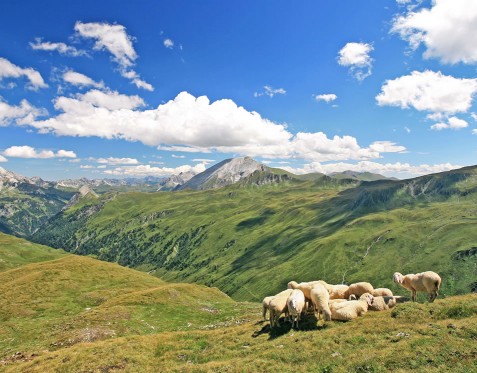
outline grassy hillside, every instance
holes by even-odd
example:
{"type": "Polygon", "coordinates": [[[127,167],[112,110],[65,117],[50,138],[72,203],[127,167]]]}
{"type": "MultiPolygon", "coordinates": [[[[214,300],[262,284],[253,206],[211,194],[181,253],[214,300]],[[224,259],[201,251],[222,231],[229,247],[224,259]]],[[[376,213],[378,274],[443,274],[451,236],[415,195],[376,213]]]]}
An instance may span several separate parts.
{"type": "Polygon", "coordinates": [[[28,241],[6,234],[0,233],[0,272],[14,268],[25,264],[48,261],[61,258],[69,254],[61,250],[54,249],[50,247],[32,243],[28,241]]]}
{"type": "Polygon", "coordinates": [[[268,321],[262,321],[260,303],[237,303],[216,289],[192,284],[171,284],[147,274],[90,258],[51,252],[47,248],[3,235],[0,239],[7,243],[11,252],[23,252],[23,265],[19,266],[18,257],[1,255],[9,267],[18,267],[0,272],[0,372],[15,372],[190,372],[226,371],[231,372],[283,371],[304,372],[378,372],[388,370],[399,372],[413,370],[431,372],[449,371],[467,373],[477,369],[477,294],[445,298],[441,296],[434,304],[399,303],[393,311],[371,312],[349,323],[317,321],[313,315],[305,316],[298,330],[292,330],[282,317],[280,328],[270,330],[268,321]],[[37,262],[39,258],[45,259],[44,253],[61,256],[53,260],[37,262]]]}
{"type": "Polygon", "coordinates": [[[259,300],[265,295],[278,291],[290,280],[308,280],[320,278],[335,283],[369,280],[377,286],[387,286],[400,293],[392,282],[392,275],[396,270],[405,273],[432,270],[440,273],[444,279],[442,293],[447,295],[465,293],[476,290],[477,220],[477,171],[475,166],[459,170],[402,181],[387,180],[361,183],[324,177],[318,179],[257,186],[252,184],[232,186],[212,191],[161,193],[152,194],[128,193],[90,204],[79,205],[58,215],[33,236],[34,240],[80,254],[92,254],[101,259],[147,270],[155,270],[155,274],[167,280],[195,282],[215,286],[239,300],[259,300]]]}
{"type": "Polygon", "coordinates": [[[262,322],[257,312],[249,311],[248,316],[233,326],[211,325],[202,330],[167,332],[116,338],[90,343],[83,343],[53,351],[43,351],[37,356],[20,358],[4,367],[6,372],[43,372],[47,371],[64,372],[231,372],[380,372],[384,371],[405,372],[441,372],[450,371],[460,373],[476,372],[477,368],[477,295],[469,295],[438,300],[433,304],[399,304],[393,311],[371,312],[349,323],[329,322],[325,325],[312,317],[303,322],[300,330],[290,330],[288,323],[271,332],[267,322],[262,322]]]}
{"type": "MultiPolygon", "coordinates": [[[[19,351],[35,354],[46,350],[50,351],[80,343],[138,334],[142,335],[175,330],[193,330],[212,323],[226,323],[233,319],[238,312],[236,303],[218,289],[189,284],[170,284],[148,274],[90,258],[73,255],[66,255],[51,249],[58,259],[36,262],[47,259],[46,255],[56,257],[39,245],[29,245],[26,241],[12,238],[9,244],[11,250],[22,254],[23,262],[34,261],[0,273],[0,360],[7,359],[19,351]],[[28,245],[35,254],[25,254],[25,249],[28,245]]],[[[8,268],[20,264],[17,256],[3,255],[3,248],[1,256],[8,268]]],[[[7,237],[1,236],[3,242],[7,241],[7,237]]]]}

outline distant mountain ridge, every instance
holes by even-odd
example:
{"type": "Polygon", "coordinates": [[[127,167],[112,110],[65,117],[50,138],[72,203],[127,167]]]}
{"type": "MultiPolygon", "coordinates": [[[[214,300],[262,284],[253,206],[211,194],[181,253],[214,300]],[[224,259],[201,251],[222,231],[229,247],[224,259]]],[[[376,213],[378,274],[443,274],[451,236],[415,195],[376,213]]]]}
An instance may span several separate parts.
{"type": "Polygon", "coordinates": [[[282,170],[279,172],[259,162],[250,157],[239,157],[224,160],[220,162],[199,174],[196,175],[182,185],[178,185],[175,190],[187,190],[185,189],[200,190],[215,189],[242,182],[253,175],[255,175],[255,180],[256,184],[261,184],[261,181],[268,182],[280,181],[280,178],[270,177],[273,175],[284,174],[282,170]],[[259,174],[262,179],[258,179],[259,174]]]}
{"type": "Polygon", "coordinates": [[[347,170],[348,171],[330,173],[329,176],[334,178],[343,179],[347,178],[350,179],[362,181],[367,181],[388,180],[398,180],[397,178],[391,177],[387,177],[380,174],[368,172],[362,172],[347,170]]]}

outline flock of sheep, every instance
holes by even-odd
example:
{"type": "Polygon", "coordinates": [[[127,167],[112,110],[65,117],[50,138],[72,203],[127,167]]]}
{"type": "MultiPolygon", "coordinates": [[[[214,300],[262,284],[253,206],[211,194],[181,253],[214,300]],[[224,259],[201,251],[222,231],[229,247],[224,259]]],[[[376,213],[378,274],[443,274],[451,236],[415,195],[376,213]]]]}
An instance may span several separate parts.
{"type": "MultiPolygon", "coordinates": [[[[395,306],[400,297],[394,296],[391,290],[387,288],[375,288],[368,282],[360,282],[349,285],[331,285],[322,280],[317,281],[303,282],[289,281],[287,289],[273,296],[265,297],[263,301],[263,318],[266,319],[267,310],[269,311],[270,327],[279,326],[279,318],[284,312],[286,317],[292,321],[292,327],[297,326],[302,314],[306,312],[312,305],[314,313],[318,315],[318,319],[323,316],[324,321],[337,320],[348,321],[360,316],[370,310],[379,311],[389,309],[395,306]]],[[[394,273],[393,281],[411,292],[412,301],[416,301],[416,292],[425,292],[429,294],[429,301],[433,302],[437,296],[441,283],[441,278],[436,272],[427,271],[422,273],[403,275],[398,272],[394,273]]]]}

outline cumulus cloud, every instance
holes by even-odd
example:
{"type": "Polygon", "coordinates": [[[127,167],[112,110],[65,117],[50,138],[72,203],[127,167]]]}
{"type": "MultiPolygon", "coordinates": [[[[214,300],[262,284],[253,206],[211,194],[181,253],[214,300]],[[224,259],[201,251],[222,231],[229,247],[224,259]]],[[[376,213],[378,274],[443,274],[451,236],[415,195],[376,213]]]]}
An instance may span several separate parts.
{"type": "Polygon", "coordinates": [[[337,95],[335,94],[322,94],[318,95],[314,95],[315,100],[318,101],[323,101],[327,103],[329,103],[337,99],[337,95]]]}
{"type": "Polygon", "coordinates": [[[367,43],[363,43],[349,42],[339,51],[337,59],[339,65],[348,67],[351,75],[359,81],[362,81],[366,78],[371,75],[372,69],[372,64],[373,60],[370,56],[370,54],[374,49],[372,45],[367,43]]]}
{"type": "Polygon", "coordinates": [[[120,164],[128,165],[132,165],[139,164],[139,160],[132,158],[123,158],[109,157],[107,158],[98,158],[96,161],[101,164],[114,165],[122,165],[120,164]]]}
{"type": "Polygon", "coordinates": [[[254,93],[254,97],[260,97],[265,95],[271,98],[278,94],[284,95],[286,94],[286,90],[282,88],[275,89],[270,86],[267,85],[263,87],[264,89],[264,91],[260,92],[256,92],[254,93]]]}
{"type": "Polygon", "coordinates": [[[189,165],[183,165],[175,168],[161,167],[156,167],[148,165],[128,166],[120,167],[110,170],[103,171],[105,174],[121,176],[167,176],[191,171],[195,173],[200,173],[206,170],[205,164],[201,163],[193,166],[189,165]]]}
{"type": "Polygon", "coordinates": [[[468,127],[468,122],[462,119],[460,119],[456,117],[449,117],[447,123],[443,122],[440,122],[435,124],[431,126],[431,129],[434,130],[452,129],[456,130],[468,127]]]}
{"type": "Polygon", "coordinates": [[[26,100],[22,100],[18,106],[12,106],[5,102],[0,99],[0,126],[4,126],[8,125],[13,122],[19,125],[28,124],[34,121],[38,117],[47,114],[46,110],[37,108],[33,106],[26,100]]]}
{"type": "Polygon", "coordinates": [[[104,84],[101,80],[101,82],[97,82],[85,75],[71,70],[67,71],[63,74],[63,80],[66,82],[75,86],[84,87],[92,86],[96,88],[104,88],[104,84]]]}
{"type": "Polygon", "coordinates": [[[44,150],[38,151],[32,147],[28,146],[13,146],[4,150],[2,154],[8,157],[23,158],[38,158],[42,159],[53,158],[76,158],[76,154],[72,151],[62,150],[55,152],[51,150],[44,150]]]}
{"type": "Polygon", "coordinates": [[[172,49],[174,46],[174,41],[168,38],[163,41],[163,45],[167,48],[172,49]]]}
{"type": "Polygon", "coordinates": [[[400,34],[402,39],[408,41],[411,48],[415,50],[421,45],[425,46],[424,58],[437,58],[446,63],[456,63],[460,62],[472,64],[477,62],[477,50],[475,46],[477,42],[477,2],[473,0],[434,0],[431,7],[409,12],[405,15],[395,18],[390,32],[400,34]]]}
{"type": "Polygon", "coordinates": [[[335,172],[342,172],[350,170],[358,172],[368,172],[377,173],[388,176],[399,176],[404,174],[407,176],[419,176],[427,174],[447,171],[463,167],[461,166],[448,163],[431,165],[426,164],[416,165],[412,165],[408,163],[380,163],[368,161],[360,161],[355,164],[342,162],[323,164],[319,162],[315,162],[305,165],[301,168],[281,167],[286,170],[298,174],[302,174],[314,172],[319,172],[327,174],[335,172]]]}
{"type": "Polygon", "coordinates": [[[7,162],[8,160],[4,157],[1,155],[0,156],[0,162],[7,162]]]}
{"type": "Polygon", "coordinates": [[[456,78],[452,76],[443,75],[441,72],[436,72],[427,70],[423,72],[414,71],[409,75],[404,76],[391,80],[387,80],[376,97],[378,105],[398,106],[404,109],[412,107],[417,110],[422,111],[428,111],[438,113],[446,113],[467,112],[471,107],[473,96],[477,91],[477,79],[456,78]]]}
{"type": "Polygon", "coordinates": [[[6,59],[0,56],[0,81],[6,78],[17,78],[24,77],[29,80],[27,87],[32,90],[37,90],[40,88],[44,88],[49,87],[44,81],[40,73],[32,68],[22,68],[15,65],[6,59]]]}
{"type": "Polygon", "coordinates": [[[120,72],[122,76],[128,79],[139,88],[144,89],[149,91],[153,91],[153,86],[141,79],[137,73],[132,69],[138,56],[133,46],[133,38],[127,34],[125,27],[117,24],[99,23],[83,23],[79,21],[75,23],[75,30],[79,36],[86,38],[90,38],[95,40],[94,50],[106,50],[111,53],[115,62],[118,63],[120,72]]]}
{"type": "Polygon", "coordinates": [[[477,114],[475,113],[471,113],[471,117],[472,117],[474,121],[477,121],[477,114]]]}
{"type": "Polygon", "coordinates": [[[59,54],[69,56],[75,57],[82,56],[88,56],[87,52],[83,50],[79,50],[74,47],[61,42],[45,42],[40,38],[36,38],[34,42],[29,43],[30,47],[34,50],[51,51],[57,51],[59,54]]]}
{"type": "Polygon", "coordinates": [[[210,102],[208,98],[203,96],[197,98],[186,92],[179,93],[176,98],[153,109],[139,110],[143,102],[138,97],[120,95],[116,93],[93,90],[83,94],[79,94],[74,97],[60,97],[55,100],[55,108],[62,112],[55,117],[40,121],[35,121],[31,125],[43,133],[52,133],[65,136],[95,136],[109,139],[118,138],[130,141],[139,141],[147,145],[174,152],[182,152],[209,153],[213,151],[271,158],[297,158],[317,161],[354,159],[358,160],[378,158],[385,152],[403,152],[405,148],[390,142],[382,141],[375,142],[368,147],[361,147],[355,138],[350,136],[336,136],[329,138],[323,132],[311,133],[301,132],[295,135],[288,132],[284,124],[278,124],[261,117],[259,113],[237,106],[232,100],[226,99],[210,102]]]}

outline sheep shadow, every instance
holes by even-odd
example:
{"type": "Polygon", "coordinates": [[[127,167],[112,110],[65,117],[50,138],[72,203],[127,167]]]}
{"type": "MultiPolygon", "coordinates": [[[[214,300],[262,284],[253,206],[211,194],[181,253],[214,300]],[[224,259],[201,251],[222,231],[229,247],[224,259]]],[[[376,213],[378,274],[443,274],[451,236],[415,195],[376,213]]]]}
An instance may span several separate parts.
{"type": "MultiPolygon", "coordinates": [[[[259,330],[255,331],[252,335],[252,338],[256,338],[264,334],[269,334],[268,340],[273,340],[282,336],[288,333],[292,330],[298,332],[304,332],[320,330],[326,328],[326,324],[318,324],[318,320],[315,315],[309,314],[305,314],[302,318],[299,323],[299,327],[292,328],[291,322],[286,321],[284,317],[279,318],[279,327],[271,328],[269,322],[265,325],[259,330]]],[[[262,324],[268,321],[259,321],[256,325],[262,324]]]]}

